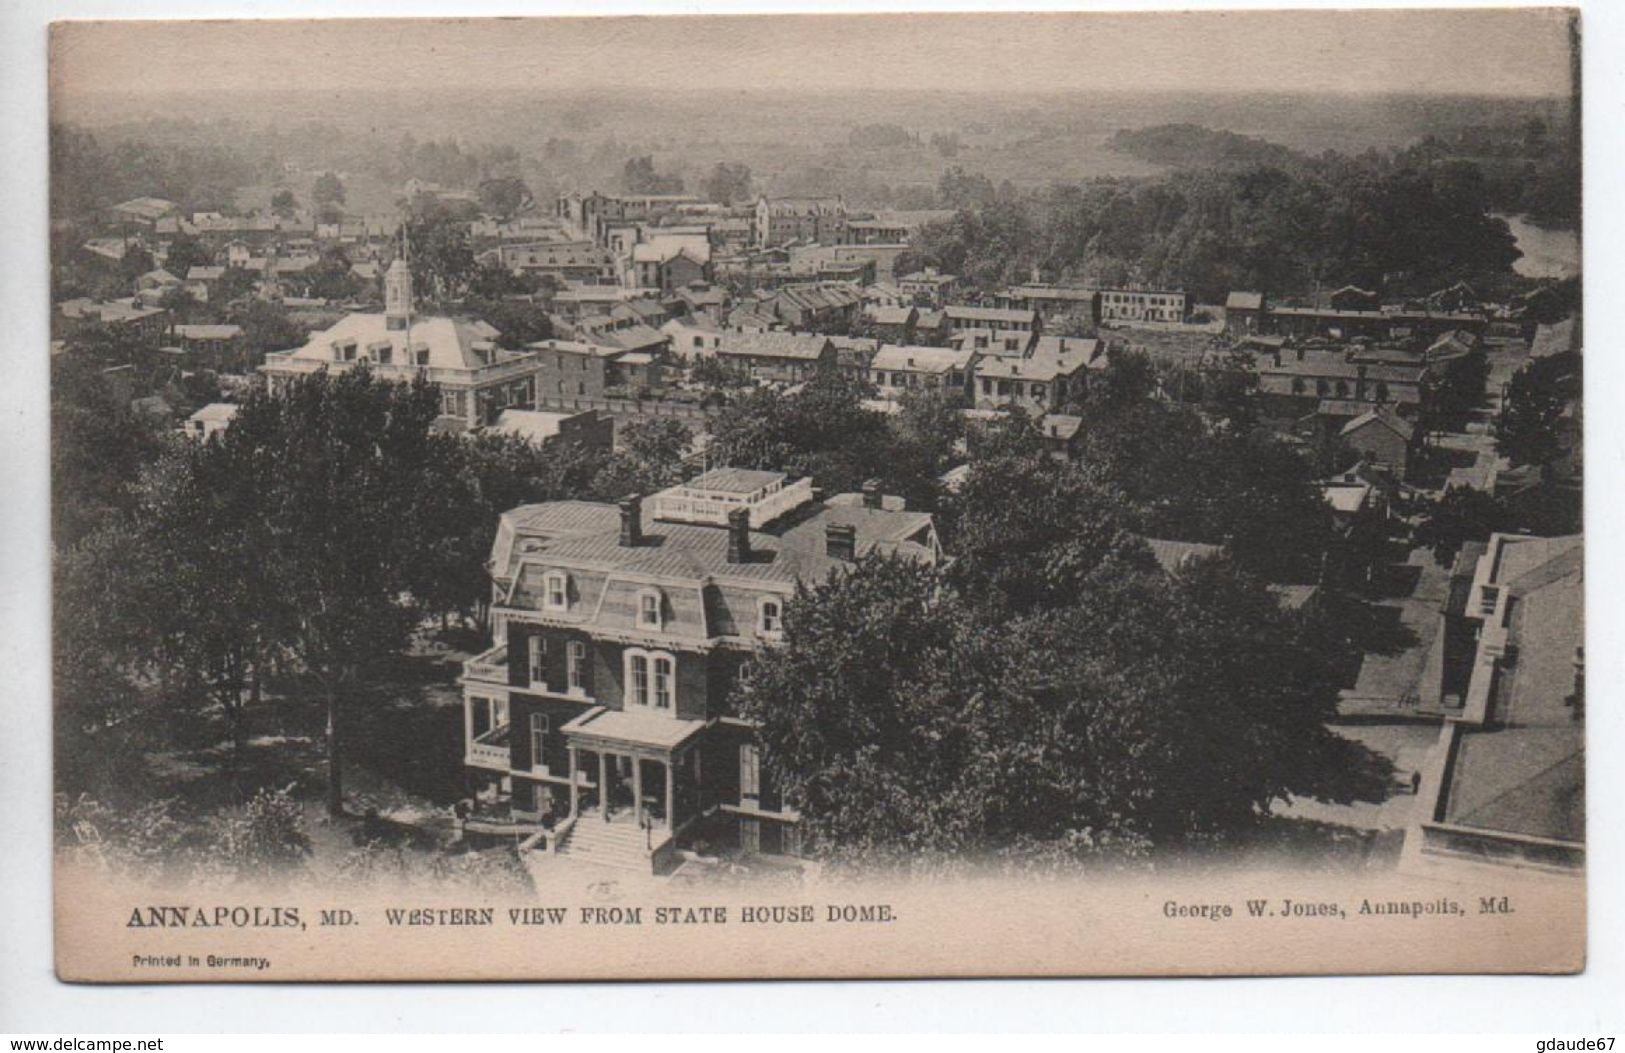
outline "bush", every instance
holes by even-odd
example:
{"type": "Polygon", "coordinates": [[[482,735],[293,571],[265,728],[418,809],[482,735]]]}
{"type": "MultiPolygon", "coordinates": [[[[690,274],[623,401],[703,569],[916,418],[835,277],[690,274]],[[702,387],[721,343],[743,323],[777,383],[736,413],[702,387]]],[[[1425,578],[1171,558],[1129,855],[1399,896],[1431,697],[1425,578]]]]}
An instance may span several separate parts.
{"type": "Polygon", "coordinates": [[[217,853],[221,862],[240,873],[261,868],[281,869],[300,864],[311,854],[311,840],[306,832],[303,809],[287,789],[273,791],[261,789],[248,803],[240,817],[218,817],[215,825],[217,853]]]}

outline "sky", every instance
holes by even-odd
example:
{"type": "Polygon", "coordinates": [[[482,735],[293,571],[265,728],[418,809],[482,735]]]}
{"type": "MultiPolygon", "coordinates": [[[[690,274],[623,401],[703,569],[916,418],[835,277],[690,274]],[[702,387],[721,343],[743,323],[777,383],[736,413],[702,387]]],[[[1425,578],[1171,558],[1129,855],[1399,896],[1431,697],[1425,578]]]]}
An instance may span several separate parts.
{"type": "Polygon", "coordinates": [[[577,89],[620,87],[668,89],[1066,91],[1130,90],[1396,92],[1534,96],[1567,94],[1569,86],[1567,15],[1556,9],[979,14],[688,16],[535,19],[125,22],[60,22],[53,33],[51,78],[54,92],[135,94],[251,88],[341,90],[389,83],[460,88],[577,89]]]}

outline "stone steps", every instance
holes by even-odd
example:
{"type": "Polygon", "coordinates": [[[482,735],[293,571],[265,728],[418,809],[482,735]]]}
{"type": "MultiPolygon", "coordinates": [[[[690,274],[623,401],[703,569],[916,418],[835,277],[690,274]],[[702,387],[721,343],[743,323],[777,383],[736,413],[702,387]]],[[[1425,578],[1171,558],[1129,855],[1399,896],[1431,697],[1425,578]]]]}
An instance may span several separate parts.
{"type": "Polygon", "coordinates": [[[647,872],[652,868],[651,853],[645,831],[630,823],[605,823],[590,816],[580,818],[559,847],[559,854],[596,865],[647,872]]]}

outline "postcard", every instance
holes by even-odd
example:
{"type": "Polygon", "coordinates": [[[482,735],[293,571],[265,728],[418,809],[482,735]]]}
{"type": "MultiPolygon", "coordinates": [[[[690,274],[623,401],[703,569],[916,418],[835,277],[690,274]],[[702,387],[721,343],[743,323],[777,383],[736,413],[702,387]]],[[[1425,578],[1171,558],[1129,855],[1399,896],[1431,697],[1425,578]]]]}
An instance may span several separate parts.
{"type": "Polygon", "coordinates": [[[1507,9],[57,22],[51,32],[53,699],[57,974],[85,982],[1193,975],[1576,972],[1585,966],[1585,709],[1579,15],[1569,8],[1507,9]]]}

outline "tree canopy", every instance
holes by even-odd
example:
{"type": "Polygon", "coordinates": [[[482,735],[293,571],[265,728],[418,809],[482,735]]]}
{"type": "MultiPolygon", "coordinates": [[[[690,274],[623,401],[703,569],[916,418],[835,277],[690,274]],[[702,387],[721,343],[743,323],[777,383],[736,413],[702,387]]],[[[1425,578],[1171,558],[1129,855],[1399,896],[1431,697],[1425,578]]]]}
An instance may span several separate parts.
{"type": "Polygon", "coordinates": [[[813,851],[831,861],[930,866],[949,860],[1002,858],[1030,865],[1116,857],[1237,832],[1292,794],[1334,794],[1324,761],[1337,742],[1323,725],[1336,703],[1335,677],[1318,649],[1307,645],[1296,616],[1283,611],[1262,584],[1221,561],[1202,561],[1173,578],[1160,572],[1142,549],[1109,554],[1080,578],[1087,591],[1040,613],[1011,616],[977,607],[943,573],[920,564],[878,557],[814,587],[804,587],[786,608],[784,641],[754,657],[736,692],[739,712],[759,724],[765,766],[785,800],[799,811],[813,851]]]}
{"type": "Polygon", "coordinates": [[[958,214],[921,232],[918,247],[930,261],[987,289],[1025,279],[1035,267],[1047,278],[1112,284],[1133,281],[1186,290],[1198,302],[1220,303],[1231,289],[1266,289],[1276,296],[1302,295],[1346,283],[1393,291],[1429,292],[1458,280],[1508,276],[1517,252],[1506,224],[1490,215],[1489,189],[1478,167],[1455,159],[1406,163],[1375,153],[1352,157],[1333,154],[1290,162],[1181,168],[1158,180],[1105,179],[1020,192],[950,168],[938,193],[958,214]]]}

